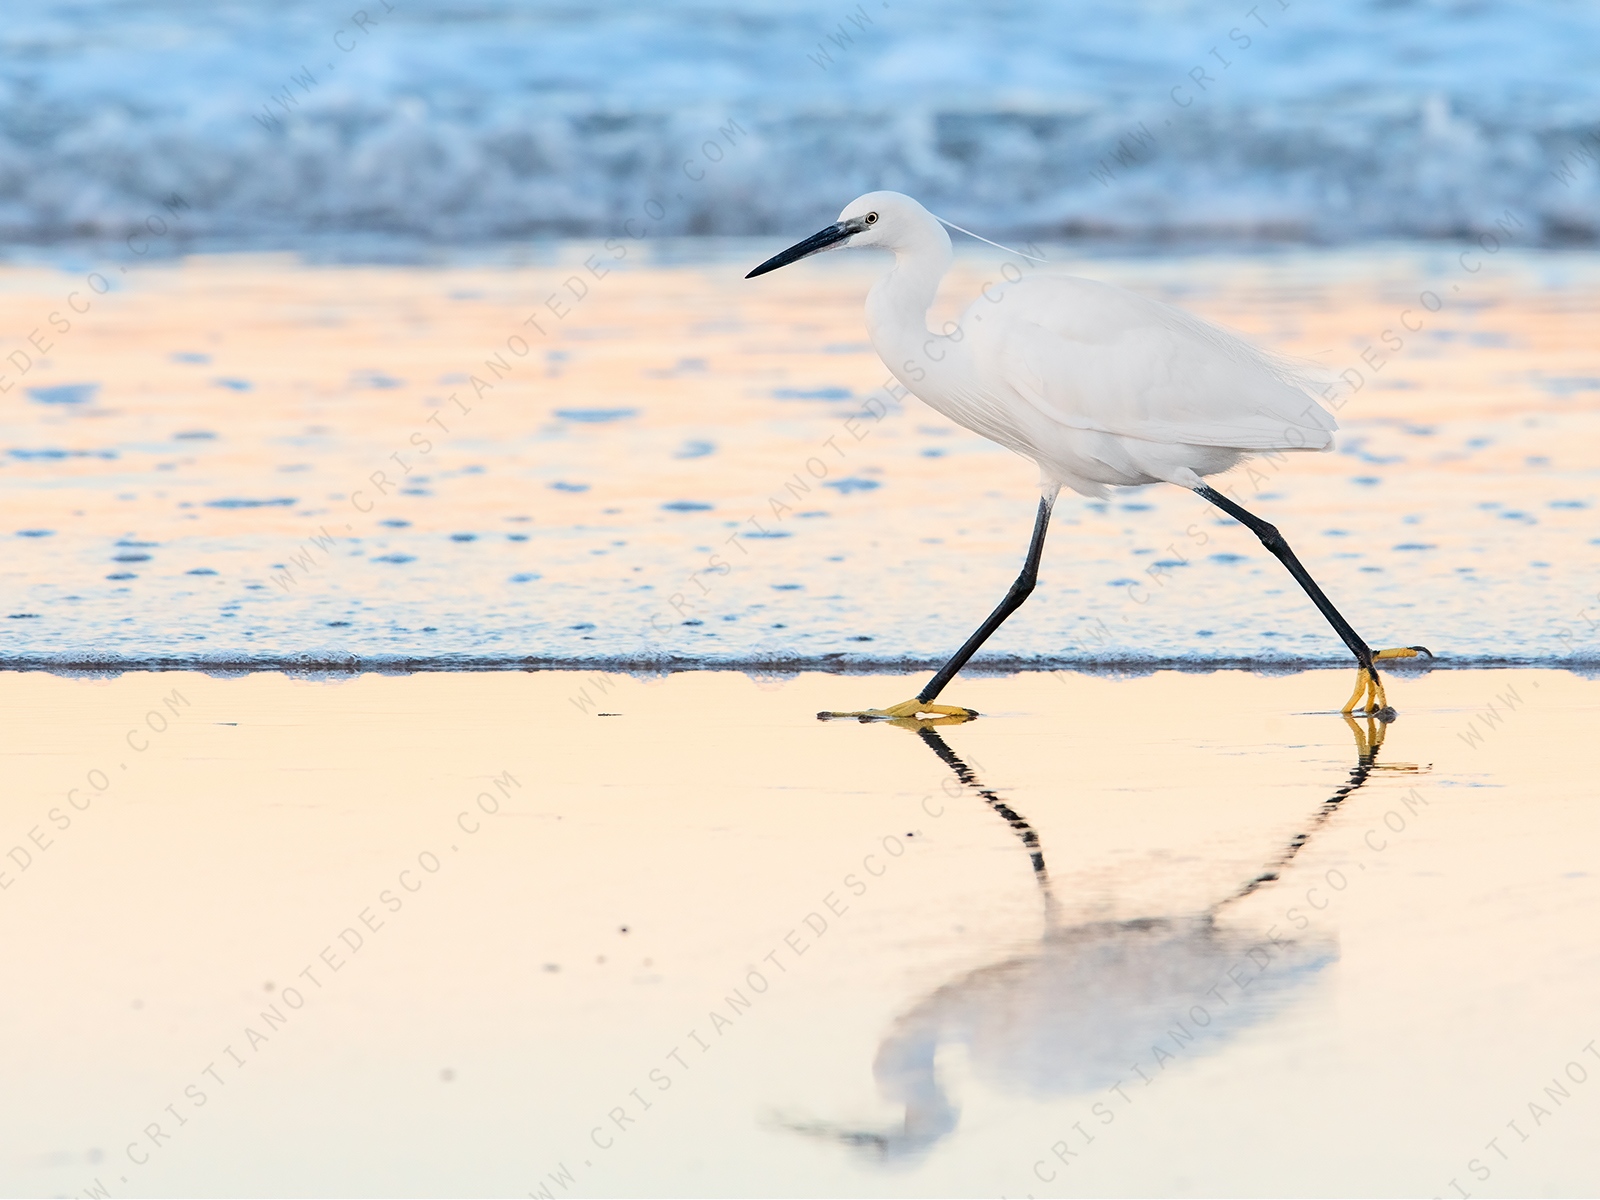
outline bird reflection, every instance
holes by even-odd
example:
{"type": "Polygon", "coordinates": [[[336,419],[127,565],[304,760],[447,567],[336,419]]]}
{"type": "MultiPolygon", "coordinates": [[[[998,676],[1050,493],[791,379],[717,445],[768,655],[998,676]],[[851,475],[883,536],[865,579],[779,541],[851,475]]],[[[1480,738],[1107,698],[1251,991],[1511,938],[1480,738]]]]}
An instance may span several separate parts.
{"type": "Polygon", "coordinates": [[[904,722],[958,778],[1011,827],[1028,855],[1044,906],[1045,933],[1032,951],[970,972],[936,990],[898,1018],[881,1041],[872,1069],[881,1097],[905,1111],[900,1126],[876,1131],[810,1122],[785,1122],[791,1129],[856,1146],[884,1162],[914,1163],[957,1128],[959,1112],[940,1077],[937,1059],[942,1047],[964,1045],[971,1071],[996,1089],[1047,1097],[1138,1086],[1162,1073],[1169,1061],[1216,1051],[1241,1032],[1267,1019],[1338,956],[1336,943],[1326,935],[1268,935],[1219,923],[1218,918],[1230,906],[1276,881],[1315,834],[1376,770],[1416,771],[1413,765],[1377,764],[1386,726],[1381,721],[1345,719],[1355,737],[1357,759],[1346,780],[1265,868],[1206,910],[1189,916],[1062,924],[1040,837],[1024,816],[984,783],[928,722],[904,722]]]}

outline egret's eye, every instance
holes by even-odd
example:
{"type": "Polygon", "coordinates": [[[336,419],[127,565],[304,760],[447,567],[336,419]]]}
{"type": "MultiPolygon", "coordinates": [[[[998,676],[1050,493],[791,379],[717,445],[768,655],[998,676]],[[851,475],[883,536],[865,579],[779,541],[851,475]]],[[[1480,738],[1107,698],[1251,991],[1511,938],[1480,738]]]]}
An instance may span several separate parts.
{"type": "Polygon", "coordinates": [[[878,214],[875,212],[871,212],[864,217],[865,224],[870,225],[875,224],[878,219],[878,214]]]}

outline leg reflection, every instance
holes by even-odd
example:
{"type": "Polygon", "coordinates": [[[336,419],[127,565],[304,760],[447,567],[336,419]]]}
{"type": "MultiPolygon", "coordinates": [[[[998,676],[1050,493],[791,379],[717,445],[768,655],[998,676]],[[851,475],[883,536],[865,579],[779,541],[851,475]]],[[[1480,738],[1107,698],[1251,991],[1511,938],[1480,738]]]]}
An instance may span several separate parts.
{"type": "Polygon", "coordinates": [[[1218,903],[1212,911],[1217,912],[1276,880],[1314,835],[1352,795],[1365,785],[1374,770],[1417,773],[1418,765],[1402,763],[1378,765],[1377,758],[1387,732],[1387,722],[1375,716],[1358,720],[1345,713],[1343,720],[1353,734],[1357,751],[1357,762],[1350,770],[1348,781],[1336,790],[1318,809],[1305,829],[1294,836],[1278,857],[1259,874],[1234,893],[1218,903]]]}

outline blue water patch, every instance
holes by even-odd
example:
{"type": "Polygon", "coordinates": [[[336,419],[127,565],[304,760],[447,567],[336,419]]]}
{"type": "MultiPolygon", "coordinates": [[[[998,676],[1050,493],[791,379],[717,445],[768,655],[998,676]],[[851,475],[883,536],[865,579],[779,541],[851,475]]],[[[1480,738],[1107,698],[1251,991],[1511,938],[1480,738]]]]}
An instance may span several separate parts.
{"type": "Polygon", "coordinates": [[[391,554],[375,557],[370,561],[392,564],[402,564],[415,561],[415,556],[401,553],[391,553],[391,554]]]}
{"type": "Polygon", "coordinates": [[[298,502],[295,498],[250,499],[243,498],[227,498],[205,502],[205,506],[222,509],[241,509],[271,507],[289,507],[298,502]]]}
{"type": "Polygon", "coordinates": [[[101,386],[97,383],[80,383],[28,388],[27,393],[29,397],[40,403],[52,405],[77,405],[91,401],[101,386]]]}
{"type": "Polygon", "coordinates": [[[409,520],[394,518],[381,520],[379,523],[381,526],[393,528],[406,528],[412,524],[409,520]]]}
{"type": "Polygon", "coordinates": [[[1209,556],[1209,560],[1220,564],[1229,565],[1240,562],[1246,561],[1246,556],[1230,553],[1217,553],[1209,556]]]}
{"type": "Polygon", "coordinates": [[[1542,390],[1557,396],[1566,396],[1586,391],[1600,390],[1600,378],[1588,377],[1545,377],[1535,372],[1535,380],[1542,390]]]}
{"type": "Polygon", "coordinates": [[[151,560],[151,554],[135,551],[124,551],[113,556],[113,562],[126,563],[145,562],[151,560]]]}
{"type": "Polygon", "coordinates": [[[554,414],[558,419],[582,423],[594,424],[609,423],[637,416],[639,410],[632,408],[609,408],[607,409],[569,409],[555,410],[554,414]]]}
{"type": "Polygon", "coordinates": [[[521,583],[534,581],[543,577],[538,573],[528,572],[514,574],[509,577],[509,581],[515,583],[521,583]]]}
{"type": "Polygon", "coordinates": [[[852,398],[853,393],[849,388],[835,387],[824,387],[813,389],[779,388],[774,390],[772,394],[775,398],[785,400],[824,400],[828,401],[847,400],[852,398]]]}
{"type": "Polygon", "coordinates": [[[20,612],[8,614],[8,619],[39,619],[42,615],[37,613],[20,612]]]}
{"type": "Polygon", "coordinates": [[[553,490],[571,493],[583,493],[589,491],[591,485],[584,483],[577,483],[558,481],[548,485],[553,490]]]}
{"type": "Polygon", "coordinates": [[[117,572],[119,573],[107,574],[106,579],[115,581],[130,580],[138,578],[137,574],[125,572],[117,572]]]}
{"type": "Polygon", "coordinates": [[[691,501],[675,501],[661,504],[663,510],[680,512],[710,511],[714,506],[708,503],[691,501]]]}
{"type": "Polygon", "coordinates": [[[236,378],[218,378],[213,381],[214,385],[233,391],[243,392],[252,390],[253,384],[248,381],[236,378]]]}
{"type": "Polygon", "coordinates": [[[1548,506],[1557,509],[1571,509],[1576,510],[1588,508],[1588,502],[1577,500],[1556,500],[1549,502],[1548,506]]]}
{"type": "Polygon", "coordinates": [[[784,584],[775,584],[771,585],[773,590],[784,591],[794,591],[803,590],[804,585],[799,583],[786,583],[784,584]]]}
{"type": "Polygon", "coordinates": [[[715,452],[716,447],[713,442],[702,440],[686,440],[672,456],[676,459],[695,459],[707,456],[715,452]]]}
{"type": "Polygon", "coordinates": [[[668,379],[704,373],[709,366],[704,358],[680,358],[673,367],[665,369],[646,369],[642,372],[644,376],[649,378],[668,379]]]}
{"type": "Polygon", "coordinates": [[[846,495],[859,491],[868,491],[876,489],[881,486],[878,481],[851,476],[840,480],[827,482],[823,485],[835,489],[842,494],[846,495]]]}
{"type": "Polygon", "coordinates": [[[1436,544],[1407,542],[1393,546],[1393,551],[1427,551],[1437,548],[1436,544]]]}
{"type": "Polygon", "coordinates": [[[219,435],[213,431],[205,430],[184,430],[173,434],[173,440],[215,440],[219,435]]]}
{"type": "Polygon", "coordinates": [[[383,390],[397,389],[404,386],[404,381],[376,370],[365,370],[352,373],[351,386],[363,388],[383,390]]]}
{"type": "Polygon", "coordinates": [[[196,576],[214,576],[219,573],[211,568],[202,567],[192,569],[186,572],[186,574],[196,576]]]}
{"type": "Polygon", "coordinates": [[[477,540],[478,534],[467,532],[461,533],[454,533],[450,535],[450,540],[457,542],[472,542],[477,540]]]}
{"type": "Polygon", "coordinates": [[[17,531],[16,536],[30,538],[40,538],[52,536],[55,531],[46,529],[28,529],[17,531]]]}
{"type": "Polygon", "coordinates": [[[107,450],[94,451],[76,450],[64,450],[55,448],[25,449],[7,450],[8,456],[25,461],[41,461],[62,460],[72,458],[97,458],[112,461],[118,457],[116,452],[107,450]]]}

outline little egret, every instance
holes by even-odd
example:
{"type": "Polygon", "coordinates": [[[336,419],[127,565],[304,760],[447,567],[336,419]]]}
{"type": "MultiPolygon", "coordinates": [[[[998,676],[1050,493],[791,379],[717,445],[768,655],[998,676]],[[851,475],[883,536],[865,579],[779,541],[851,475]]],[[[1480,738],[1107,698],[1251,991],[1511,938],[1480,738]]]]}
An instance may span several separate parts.
{"type": "Polygon", "coordinates": [[[914,698],[886,708],[818,715],[897,720],[925,713],[969,719],[974,710],[933,703],[939,693],[1034,589],[1050,516],[1061,487],[1100,497],[1108,486],[1137,486],[1163,482],[1188,488],[1247,527],[1280,560],[1357,658],[1357,686],[1341,711],[1376,715],[1389,709],[1375,661],[1432,653],[1420,646],[1372,651],[1307,572],[1277,528],[1208,486],[1203,478],[1223,472],[1254,452],[1326,449],[1336,425],[1288,364],[1185,312],[1105,283],[1045,272],[990,287],[943,334],[928,330],[926,316],[954,256],[943,223],[909,196],[876,190],[848,204],[835,223],[757,266],[747,279],[829,249],[871,247],[892,251],[894,267],[871,287],[865,307],[869,336],[883,363],[907,389],[949,419],[1039,464],[1041,497],[1023,569],[1000,604],[914,698]]]}

